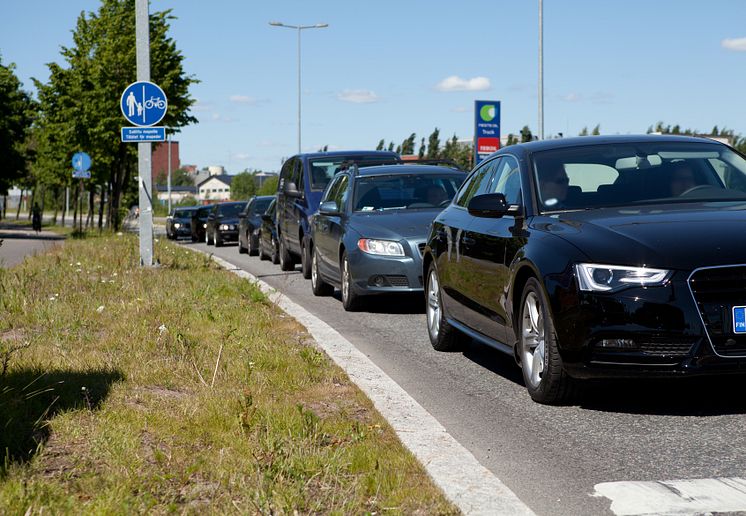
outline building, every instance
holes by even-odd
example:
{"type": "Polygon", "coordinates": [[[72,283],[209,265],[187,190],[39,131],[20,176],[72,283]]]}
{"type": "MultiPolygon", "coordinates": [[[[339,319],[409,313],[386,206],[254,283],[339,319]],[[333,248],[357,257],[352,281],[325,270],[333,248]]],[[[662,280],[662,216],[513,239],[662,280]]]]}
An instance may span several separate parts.
{"type": "MultiPolygon", "coordinates": [[[[172,204],[178,204],[188,197],[197,198],[197,187],[193,186],[172,186],[171,191],[171,200],[172,204]]],[[[168,189],[166,185],[156,185],[157,199],[163,204],[168,204],[168,189]]]]}
{"type": "Polygon", "coordinates": [[[170,169],[172,173],[180,167],[179,146],[179,141],[162,142],[154,146],[151,159],[152,167],[152,178],[153,184],[166,184],[169,168],[169,146],[171,150],[170,163],[170,169]]]}
{"type": "Polygon", "coordinates": [[[216,200],[223,201],[231,199],[230,192],[230,187],[233,177],[233,176],[225,174],[221,174],[219,175],[212,175],[200,182],[197,186],[197,199],[200,201],[214,201],[216,200]]]}

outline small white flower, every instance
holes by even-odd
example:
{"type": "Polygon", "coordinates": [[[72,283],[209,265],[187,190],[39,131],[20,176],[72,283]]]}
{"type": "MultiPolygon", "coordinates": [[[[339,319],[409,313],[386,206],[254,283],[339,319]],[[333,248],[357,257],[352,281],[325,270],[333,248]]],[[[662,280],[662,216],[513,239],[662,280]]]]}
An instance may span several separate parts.
{"type": "Polygon", "coordinates": [[[158,327],[159,333],[159,335],[161,335],[165,332],[167,331],[167,327],[163,324],[162,324],[158,327]]]}
{"type": "Polygon", "coordinates": [[[102,313],[103,312],[105,308],[104,305],[100,305],[96,310],[98,313],[102,313]]]}
{"type": "Polygon", "coordinates": [[[113,275],[115,277],[119,274],[116,272],[114,272],[113,275]]]}
{"type": "Polygon", "coordinates": [[[51,296],[47,299],[51,301],[55,301],[58,299],[54,296],[51,296]]]}
{"type": "Polygon", "coordinates": [[[116,235],[120,237],[124,235],[123,234],[122,232],[117,232],[117,233],[116,235]]]}
{"type": "Polygon", "coordinates": [[[81,262],[77,262],[76,265],[80,267],[81,266],[81,262]]]}
{"type": "Polygon", "coordinates": [[[78,268],[77,270],[76,268],[76,272],[80,273],[81,271],[82,273],[82,269],[78,268]]]}

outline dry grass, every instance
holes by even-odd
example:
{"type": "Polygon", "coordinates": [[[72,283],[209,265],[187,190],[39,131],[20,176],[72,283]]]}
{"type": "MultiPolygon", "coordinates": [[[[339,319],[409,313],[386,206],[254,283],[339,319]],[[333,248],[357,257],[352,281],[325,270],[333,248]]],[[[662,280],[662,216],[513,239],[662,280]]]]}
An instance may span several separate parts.
{"type": "Polygon", "coordinates": [[[404,450],[392,430],[338,367],[313,345],[304,329],[273,306],[254,286],[217,268],[209,260],[167,243],[159,242],[155,252],[163,267],[150,270],[137,268],[137,241],[128,235],[67,241],[64,246],[13,269],[0,271],[0,353],[9,356],[7,370],[0,380],[0,450],[5,450],[5,462],[0,468],[0,513],[193,513],[394,513],[447,514],[457,512],[433,485],[417,461],[404,450]]]}

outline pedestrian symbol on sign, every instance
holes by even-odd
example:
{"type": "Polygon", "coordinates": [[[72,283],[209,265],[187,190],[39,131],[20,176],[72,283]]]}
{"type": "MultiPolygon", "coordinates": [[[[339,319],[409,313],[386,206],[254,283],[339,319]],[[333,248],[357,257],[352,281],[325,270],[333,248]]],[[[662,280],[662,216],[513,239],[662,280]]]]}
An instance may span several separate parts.
{"type": "Polygon", "coordinates": [[[123,93],[120,102],[120,107],[123,114],[128,121],[134,125],[142,127],[153,126],[162,120],[166,113],[167,109],[167,99],[165,94],[161,88],[155,84],[145,81],[139,81],[128,86],[123,93]]]}

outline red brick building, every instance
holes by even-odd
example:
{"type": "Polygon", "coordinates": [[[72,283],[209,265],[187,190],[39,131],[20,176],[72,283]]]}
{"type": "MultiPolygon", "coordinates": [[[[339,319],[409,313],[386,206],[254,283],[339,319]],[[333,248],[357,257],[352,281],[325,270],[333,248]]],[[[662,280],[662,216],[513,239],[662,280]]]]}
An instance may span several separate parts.
{"type": "Polygon", "coordinates": [[[152,154],[152,178],[153,184],[166,184],[169,167],[168,154],[169,144],[171,148],[171,169],[172,173],[180,167],[179,146],[179,141],[161,142],[154,146],[152,154]]]}

